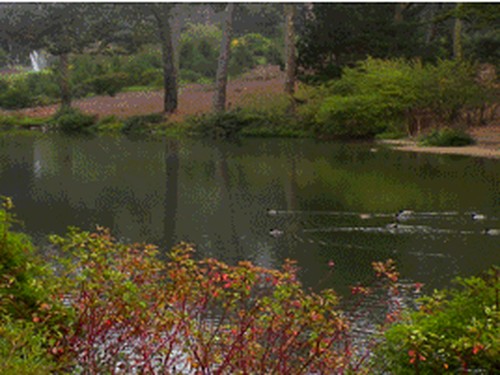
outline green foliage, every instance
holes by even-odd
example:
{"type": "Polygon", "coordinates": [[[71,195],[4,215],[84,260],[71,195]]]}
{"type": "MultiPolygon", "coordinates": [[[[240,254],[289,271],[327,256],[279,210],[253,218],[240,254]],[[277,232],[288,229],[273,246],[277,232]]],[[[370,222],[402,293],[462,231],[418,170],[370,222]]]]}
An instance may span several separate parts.
{"type": "Polygon", "coordinates": [[[0,89],[2,85],[5,90],[0,90],[0,107],[8,109],[16,109],[39,105],[46,105],[52,103],[59,94],[59,88],[55,80],[54,74],[49,71],[34,72],[12,75],[7,78],[1,80],[0,89]]]}
{"type": "Polygon", "coordinates": [[[29,89],[28,85],[26,81],[22,79],[17,79],[10,84],[6,91],[0,92],[0,107],[7,109],[16,109],[28,107],[34,104],[34,99],[29,89]]]}
{"type": "Polygon", "coordinates": [[[188,69],[184,69],[180,71],[180,78],[181,82],[194,83],[198,83],[201,79],[205,78],[202,74],[188,69]]]}
{"type": "Polygon", "coordinates": [[[385,131],[385,132],[377,134],[375,137],[376,139],[381,140],[401,139],[406,137],[408,135],[403,132],[397,131],[385,131]]]}
{"type": "Polygon", "coordinates": [[[28,318],[37,307],[38,302],[46,296],[44,289],[37,278],[43,276],[43,269],[37,262],[33,254],[33,247],[28,237],[21,233],[12,231],[11,228],[15,220],[14,216],[9,212],[14,208],[10,198],[3,198],[2,208],[0,211],[0,313],[9,315],[15,318],[28,318]]]}
{"type": "Polygon", "coordinates": [[[189,118],[187,121],[188,126],[191,131],[204,137],[215,138],[231,138],[236,136],[245,128],[261,120],[261,117],[239,109],[230,111],[205,114],[189,118]]]}
{"type": "Polygon", "coordinates": [[[140,80],[142,85],[147,85],[155,87],[162,87],[163,85],[163,80],[164,78],[162,69],[158,68],[150,68],[142,72],[140,80]]]}
{"type": "Polygon", "coordinates": [[[471,145],[475,142],[472,137],[464,131],[459,129],[443,128],[441,129],[435,129],[428,134],[420,137],[419,144],[425,146],[434,146],[455,147],[471,145]]]}
{"type": "Polygon", "coordinates": [[[45,117],[33,117],[18,115],[13,116],[0,116],[0,126],[9,128],[14,127],[20,127],[24,128],[35,127],[39,127],[44,125],[48,125],[50,123],[50,119],[45,117]]]}
{"type": "Polygon", "coordinates": [[[14,320],[7,316],[3,316],[0,323],[0,373],[6,375],[42,375],[51,373],[55,371],[57,367],[53,359],[47,354],[47,338],[44,334],[40,333],[36,324],[28,321],[18,320],[14,320]]]}
{"type": "Polygon", "coordinates": [[[119,73],[109,73],[97,76],[87,81],[93,92],[99,95],[106,94],[110,96],[113,96],[126,86],[127,79],[127,75],[124,73],[117,72],[119,73]]]}
{"type": "Polygon", "coordinates": [[[349,97],[337,96],[332,96],[325,99],[316,116],[316,125],[315,129],[316,133],[322,136],[331,136],[343,138],[369,138],[382,131],[385,127],[386,112],[387,110],[386,103],[382,102],[376,95],[354,95],[349,97]]]}
{"type": "Polygon", "coordinates": [[[153,83],[158,84],[157,78],[159,73],[163,78],[162,73],[161,53],[160,50],[149,46],[146,46],[142,51],[131,56],[114,56],[110,68],[111,72],[122,72],[128,75],[127,85],[145,85],[153,83]]]}
{"type": "Polygon", "coordinates": [[[274,65],[278,65],[282,64],[282,58],[277,46],[269,39],[257,33],[250,33],[236,39],[231,42],[231,57],[228,71],[230,75],[238,75],[258,65],[264,65],[269,64],[274,65]]]}
{"type": "Polygon", "coordinates": [[[113,115],[109,115],[111,116],[107,116],[100,118],[95,126],[96,130],[101,133],[119,133],[122,129],[124,125],[123,121],[113,115]]]}
{"type": "Polygon", "coordinates": [[[65,363],[60,346],[67,328],[71,320],[63,304],[52,298],[56,293],[55,289],[54,276],[50,267],[35,255],[34,249],[28,237],[21,233],[13,231],[12,227],[17,221],[11,212],[13,205],[10,198],[3,198],[2,210],[0,208],[0,374],[44,374],[49,373],[65,363]],[[56,367],[55,356],[59,362],[56,367]]]}
{"type": "Polygon", "coordinates": [[[471,277],[457,280],[458,287],[450,290],[436,291],[432,296],[421,299],[420,311],[409,313],[404,321],[389,328],[385,335],[386,342],[381,345],[378,358],[383,372],[387,370],[399,374],[430,373],[450,374],[473,371],[488,373],[497,373],[500,369],[500,327],[498,298],[500,276],[498,267],[494,267],[482,277],[471,277]]]}
{"type": "Polygon", "coordinates": [[[222,37],[222,33],[219,27],[215,25],[193,24],[188,24],[186,30],[181,34],[180,55],[180,66],[181,70],[188,70],[207,78],[214,79],[216,74],[217,66],[217,61],[222,37]]]}
{"type": "Polygon", "coordinates": [[[123,125],[122,132],[126,134],[149,134],[151,131],[151,125],[159,124],[165,121],[163,114],[159,113],[153,113],[153,114],[133,116],[130,117],[125,120],[123,125]]]}
{"type": "Polygon", "coordinates": [[[58,111],[53,117],[51,123],[61,130],[68,133],[83,133],[92,131],[92,128],[95,124],[97,120],[95,116],[85,114],[78,109],[70,107],[72,108],[64,108],[58,111]]]}
{"type": "Polygon", "coordinates": [[[315,123],[314,128],[317,134],[350,137],[368,137],[386,131],[401,133],[405,131],[412,133],[417,125],[427,127],[443,124],[453,126],[460,122],[465,111],[476,109],[491,100],[492,95],[487,88],[478,84],[475,80],[476,67],[470,63],[443,60],[434,65],[430,64],[424,65],[418,61],[392,60],[384,60],[369,58],[353,68],[345,68],[341,79],[320,86],[317,93],[308,93],[307,104],[298,112],[304,115],[309,122],[315,123]],[[419,120],[424,113],[426,119],[424,124],[419,120]],[[318,100],[322,96],[327,99],[318,100]]]}

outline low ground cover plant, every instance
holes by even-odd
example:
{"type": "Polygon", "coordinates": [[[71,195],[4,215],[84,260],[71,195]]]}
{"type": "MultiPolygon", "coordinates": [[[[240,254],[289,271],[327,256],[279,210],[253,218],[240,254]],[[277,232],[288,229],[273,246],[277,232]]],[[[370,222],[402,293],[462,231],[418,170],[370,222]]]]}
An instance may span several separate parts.
{"type": "Polygon", "coordinates": [[[95,116],[85,114],[77,108],[70,107],[68,108],[62,108],[51,118],[51,123],[60,130],[67,133],[87,133],[92,131],[94,126],[97,121],[97,117],[95,116]]]}
{"type": "Polygon", "coordinates": [[[420,137],[419,140],[419,144],[423,146],[433,146],[452,147],[456,147],[469,145],[474,144],[473,138],[467,133],[463,130],[459,129],[454,129],[446,127],[447,128],[437,129],[433,130],[429,133],[420,137]]]}
{"type": "Polygon", "coordinates": [[[384,372],[388,370],[398,374],[427,374],[483,373],[494,374],[500,372],[500,312],[499,308],[500,272],[499,267],[494,267],[480,277],[458,278],[453,289],[436,291],[430,296],[422,298],[419,311],[405,313],[403,321],[392,326],[385,334],[385,340],[379,349],[380,371],[384,372]]]}

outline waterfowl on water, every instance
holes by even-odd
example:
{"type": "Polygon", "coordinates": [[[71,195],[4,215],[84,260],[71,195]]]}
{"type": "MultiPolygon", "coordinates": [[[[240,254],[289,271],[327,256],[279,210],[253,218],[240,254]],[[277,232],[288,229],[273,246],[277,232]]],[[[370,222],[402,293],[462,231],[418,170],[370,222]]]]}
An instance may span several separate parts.
{"type": "Polygon", "coordinates": [[[386,228],[391,229],[397,229],[398,227],[398,223],[391,223],[387,225],[386,228]]]}
{"type": "Polygon", "coordinates": [[[500,229],[492,228],[488,228],[483,230],[483,234],[490,235],[500,235],[500,229]]]}
{"type": "Polygon", "coordinates": [[[282,230],[276,229],[272,229],[271,231],[270,229],[269,235],[275,238],[281,237],[284,233],[282,230]]]}
{"type": "Polygon", "coordinates": [[[395,216],[396,218],[396,220],[406,220],[410,218],[414,213],[414,211],[410,210],[401,210],[397,212],[395,216]]]}
{"type": "Polygon", "coordinates": [[[472,220],[484,220],[486,219],[486,215],[483,214],[473,213],[471,215],[472,220]]]}
{"type": "Polygon", "coordinates": [[[277,215],[277,211],[278,210],[270,209],[267,211],[268,215],[272,216],[277,215]]]}

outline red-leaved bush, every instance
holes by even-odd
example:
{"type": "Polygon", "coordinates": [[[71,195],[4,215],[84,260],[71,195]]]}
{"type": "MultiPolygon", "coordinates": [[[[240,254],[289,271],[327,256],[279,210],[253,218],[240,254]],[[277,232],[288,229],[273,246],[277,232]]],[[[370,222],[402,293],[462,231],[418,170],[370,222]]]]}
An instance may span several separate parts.
{"type": "MultiPolygon", "coordinates": [[[[95,234],[72,229],[65,238],[55,237],[51,240],[66,252],[59,270],[57,299],[65,304],[69,312],[69,326],[55,353],[63,353],[71,360],[68,365],[71,372],[89,374],[235,374],[306,374],[362,372],[362,363],[368,357],[358,351],[350,337],[350,323],[345,314],[340,311],[336,294],[330,288],[317,293],[305,291],[297,278],[297,269],[294,262],[287,260],[281,270],[269,270],[244,261],[232,266],[214,259],[194,260],[192,246],[182,243],[171,251],[167,260],[158,258],[158,249],[152,245],[136,244],[122,244],[112,238],[108,230],[99,228],[95,234]]],[[[376,271],[390,283],[398,281],[391,262],[374,264],[376,271]]],[[[368,290],[360,289],[362,295],[368,290]]]]}

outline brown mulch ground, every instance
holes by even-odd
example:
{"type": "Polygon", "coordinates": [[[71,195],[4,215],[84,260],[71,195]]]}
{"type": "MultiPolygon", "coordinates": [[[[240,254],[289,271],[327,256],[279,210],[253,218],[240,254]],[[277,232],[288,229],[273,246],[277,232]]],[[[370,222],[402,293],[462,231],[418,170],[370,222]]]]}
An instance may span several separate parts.
{"type": "MultiPolygon", "coordinates": [[[[94,114],[100,116],[115,115],[121,118],[137,115],[161,112],[163,108],[163,91],[150,91],[148,92],[136,92],[120,93],[113,97],[107,96],[98,96],[74,101],[73,105],[88,114],[94,114]]],[[[238,106],[247,94],[253,95],[261,93],[271,94],[283,92],[284,84],[284,78],[278,67],[270,67],[264,71],[255,70],[240,79],[229,82],[227,88],[227,102],[229,108],[238,106]]],[[[178,109],[174,115],[169,118],[173,121],[180,121],[187,115],[192,115],[206,113],[211,111],[214,92],[213,87],[197,84],[192,84],[179,88],[178,109]]],[[[30,108],[17,111],[9,111],[9,113],[17,113],[34,117],[43,117],[52,115],[57,111],[58,105],[30,108]]]]}

